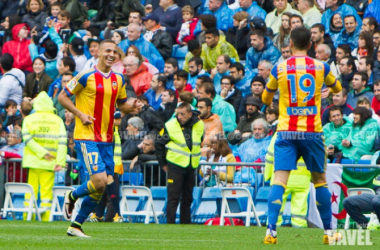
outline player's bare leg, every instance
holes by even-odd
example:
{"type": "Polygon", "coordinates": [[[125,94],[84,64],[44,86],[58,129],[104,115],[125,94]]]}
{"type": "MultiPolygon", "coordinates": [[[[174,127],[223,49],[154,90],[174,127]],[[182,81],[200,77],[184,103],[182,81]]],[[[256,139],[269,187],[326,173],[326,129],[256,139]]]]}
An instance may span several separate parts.
{"type": "Polygon", "coordinates": [[[279,170],[275,172],[274,182],[269,195],[268,200],[268,223],[266,235],[264,241],[265,244],[277,244],[277,235],[276,226],[280,210],[282,205],[282,201],[283,195],[285,191],[287,182],[289,177],[290,171],[279,170]]]}

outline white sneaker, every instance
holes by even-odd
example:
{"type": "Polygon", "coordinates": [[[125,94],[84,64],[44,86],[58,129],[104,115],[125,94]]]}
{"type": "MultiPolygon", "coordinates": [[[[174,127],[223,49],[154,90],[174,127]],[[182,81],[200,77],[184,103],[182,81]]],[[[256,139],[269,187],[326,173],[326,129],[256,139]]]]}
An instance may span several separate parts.
{"type": "Polygon", "coordinates": [[[71,220],[71,218],[75,203],[75,201],[73,201],[69,198],[72,192],[73,191],[67,191],[64,196],[64,208],[63,215],[66,220],[69,221],[71,220]]]}
{"type": "Polygon", "coordinates": [[[81,228],[77,228],[73,227],[70,226],[67,231],[67,235],[70,236],[77,237],[90,238],[91,236],[86,235],[81,228]]]}

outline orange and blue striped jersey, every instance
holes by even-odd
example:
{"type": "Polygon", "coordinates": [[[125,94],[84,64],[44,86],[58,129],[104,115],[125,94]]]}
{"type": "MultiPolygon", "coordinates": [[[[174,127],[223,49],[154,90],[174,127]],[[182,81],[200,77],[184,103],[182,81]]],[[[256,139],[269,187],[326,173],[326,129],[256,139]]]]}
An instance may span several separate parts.
{"type": "Polygon", "coordinates": [[[269,106],[276,91],[279,90],[279,120],[277,130],[282,131],[315,132],[323,132],[320,115],[321,111],[321,90],[324,83],[331,88],[333,93],[337,93],[341,91],[341,84],[333,75],[328,64],[324,62],[305,56],[299,57],[293,56],[285,61],[277,64],[273,67],[267,84],[262,97],[262,101],[269,106]]]}
{"type": "Polygon", "coordinates": [[[67,84],[65,88],[66,93],[70,96],[75,95],[75,104],[78,110],[87,115],[89,115],[95,118],[92,124],[88,125],[83,125],[80,119],[77,116],[75,119],[74,140],[86,140],[98,142],[109,143],[113,143],[113,137],[114,121],[113,117],[115,109],[116,102],[125,102],[127,99],[124,78],[121,74],[111,71],[107,77],[106,77],[95,67],[80,73],[67,84]]]}

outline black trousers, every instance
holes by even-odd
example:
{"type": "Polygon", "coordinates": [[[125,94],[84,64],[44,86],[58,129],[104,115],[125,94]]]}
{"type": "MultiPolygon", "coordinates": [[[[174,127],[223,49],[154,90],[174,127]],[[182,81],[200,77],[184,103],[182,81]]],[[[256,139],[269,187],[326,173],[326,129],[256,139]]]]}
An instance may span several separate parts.
{"type": "Polygon", "coordinates": [[[180,209],[180,224],[191,224],[191,206],[193,198],[192,195],[195,184],[195,175],[196,171],[191,166],[185,169],[174,166],[169,166],[167,188],[168,199],[167,210],[167,223],[175,223],[176,216],[176,212],[179,202],[181,202],[180,209]]]}

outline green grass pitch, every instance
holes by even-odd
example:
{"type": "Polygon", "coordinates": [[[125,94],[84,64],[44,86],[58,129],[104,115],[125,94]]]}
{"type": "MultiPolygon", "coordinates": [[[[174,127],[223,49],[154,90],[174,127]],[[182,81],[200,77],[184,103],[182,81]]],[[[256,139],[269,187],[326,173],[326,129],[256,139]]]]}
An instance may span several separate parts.
{"type": "MultiPolygon", "coordinates": [[[[265,233],[265,227],[227,227],[196,225],[168,225],[117,223],[94,223],[86,222],[83,227],[86,233],[93,237],[88,239],[67,237],[66,232],[69,222],[33,222],[0,220],[0,249],[9,249],[13,250],[24,249],[96,249],[118,249],[122,250],[129,249],[171,249],[175,250],[182,249],[196,250],[201,249],[226,249],[230,250],[257,249],[266,249],[270,248],[283,249],[328,249],[343,248],[339,246],[326,246],[322,245],[323,230],[313,229],[279,228],[279,244],[274,246],[263,245],[262,241],[265,233]]],[[[380,232],[371,232],[372,246],[344,246],[345,249],[370,249],[378,249],[380,245],[380,232]]]]}

